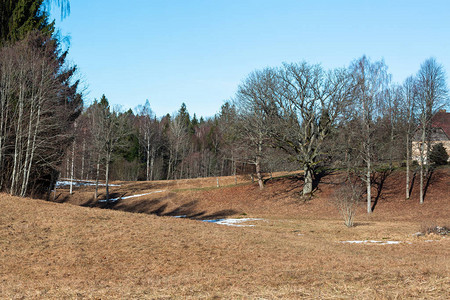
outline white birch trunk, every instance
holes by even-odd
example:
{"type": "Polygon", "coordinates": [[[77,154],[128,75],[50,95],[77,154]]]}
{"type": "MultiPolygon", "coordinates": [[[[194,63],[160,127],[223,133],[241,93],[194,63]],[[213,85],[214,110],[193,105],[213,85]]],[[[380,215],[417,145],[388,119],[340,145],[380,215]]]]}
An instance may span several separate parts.
{"type": "Polygon", "coordinates": [[[71,172],[70,187],[70,194],[73,194],[73,189],[74,171],[74,162],[75,144],[75,140],[74,140],[72,145],[71,158],[71,167],[70,174],[71,172]]]}
{"type": "Polygon", "coordinates": [[[96,181],[95,194],[94,201],[97,200],[98,196],[98,188],[99,182],[100,166],[100,154],[98,154],[97,162],[96,167],[96,181]]]}
{"type": "Polygon", "coordinates": [[[410,187],[409,188],[410,176],[410,144],[409,137],[410,139],[409,131],[406,136],[406,177],[406,191],[405,189],[406,195],[406,199],[409,199],[410,197],[409,191],[410,187]]]}

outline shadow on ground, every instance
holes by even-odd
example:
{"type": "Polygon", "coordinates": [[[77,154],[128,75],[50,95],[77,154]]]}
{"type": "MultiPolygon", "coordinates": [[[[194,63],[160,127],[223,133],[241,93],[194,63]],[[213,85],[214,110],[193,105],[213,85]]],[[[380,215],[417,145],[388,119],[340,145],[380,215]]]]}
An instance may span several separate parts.
{"type": "Polygon", "coordinates": [[[131,202],[126,202],[123,200],[119,200],[112,202],[98,205],[98,207],[136,213],[153,214],[159,216],[180,216],[191,219],[196,219],[200,220],[209,219],[225,218],[238,213],[238,211],[230,209],[217,211],[212,213],[198,208],[198,200],[194,200],[180,205],[172,209],[168,209],[168,202],[166,196],[151,200],[135,200],[131,202]]]}
{"type": "MultiPolygon", "coordinates": [[[[113,199],[118,198],[119,200],[108,202],[100,202],[94,199],[93,197],[80,203],[79,205],[85,207],[95,207],[105,209],[110,209],[128,212],[137,213],[151,214],[159,216],[182,216],[186,218],[202,220],[207,219],[212,219],[225,218],[238,213],[240,211],[230,209],[215,211],[217,212],[210,212],[199,208],[197,199],[180,205],[174,208],[168,209],[170,200],[167,196],[162,196],[155,199],[132,199],[134,200],[126,199],[124,200],[120,198],[127,196],[127,193],[111,193],[108,198],[113,199]]],[[[64,196],[60,193],[55,196],[54,202],[61,203],[70,202],[70,198],[68,195],[64,196]]],[[[106,196],[100,193],[97,198],[102,200],[106,196]]]]}

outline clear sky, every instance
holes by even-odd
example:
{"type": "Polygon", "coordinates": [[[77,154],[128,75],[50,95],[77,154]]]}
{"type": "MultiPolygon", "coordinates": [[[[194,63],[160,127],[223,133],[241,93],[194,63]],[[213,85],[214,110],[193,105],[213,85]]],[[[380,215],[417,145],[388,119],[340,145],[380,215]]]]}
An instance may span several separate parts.
{"type": "Polygon", "coordinates": [[[424,60],[433,55],[450,73],[450,1],[383,0],[326,1],[314,0],[273,1],[257,0],[178,0],[71,0],[71,14],[62,22],[56,10],[53,15],[62,34],[70,37],[69,59],[79,67],[80,75],[87,88],[86,103],[90,102],[104,93],[112,104],[121,104],[124,109],[133,108],[149,99],[151,107],[157,116],[176,112],[184,101],[190,113],[205,116],[211,116],[218,112],[224,101],[233,97],[239,84],[253,70],[271,66],[278,66],[283,62],[297,62],[305,60],[311,63],[320,63],[326,68],[342,67],[365,54],[373,60],[384,59],[395,82],[401,82],[408,76],[416,73],[424,60]]]}

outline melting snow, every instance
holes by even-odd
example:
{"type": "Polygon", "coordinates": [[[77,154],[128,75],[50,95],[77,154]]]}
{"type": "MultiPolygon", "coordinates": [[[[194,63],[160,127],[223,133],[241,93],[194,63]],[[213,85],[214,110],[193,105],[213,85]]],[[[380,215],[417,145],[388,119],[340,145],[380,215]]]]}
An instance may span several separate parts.
{"type": "MultiPolygon", "coordinates": [[[[72,186],[94,186],[97,184],[93,181],[86,181],[74,180],[72,184],[74,185],[72,186]]],[[[70,180],[65,180],[61,181],[57,181],[56,184],[57,187],[68,186],[70,186],[71,183],[70,180]]],[[[110,186],[119,186],[121,185],[115,184],[107,184],[110,186]]],[[[99,182],[99,186],[106,186],[106,184],[100,183],[99,182]]]]}
{"type": "Polygon", "coordinates": [[[253,218],[243,218],[239,219],[219,219],[207,220],[203,220],[203,222],[214,223],[222,225],[240,227],[252,227],[256,225],[242,225],[238,224],[241,223],[251,221],[261,220],[263,219],[253,218]]]}
{"type": "MultiPolygon", "coordinates": [[[[147,195],[157,193],[161,193],[166,191],[164,190],[157,190],[159,191],[155,191],[148,193],[133,195],[122,197],[115,198],[109,199],[109,202],[114,202],[120,200],[132,198],[139,197],[147,195]]],[[[107,202],[106,198],[101,200],[98,200],[98,202],[107,202]]]]}
{"type": "Polygon", "coordinates": [[[399,244],[403,242],[399,241],[385,241],[367,240],[356,240],[354,241],[341,241],[341,243],[359,244],[367,244],[371,243],[372,244],[384,245],[399,244]]]}

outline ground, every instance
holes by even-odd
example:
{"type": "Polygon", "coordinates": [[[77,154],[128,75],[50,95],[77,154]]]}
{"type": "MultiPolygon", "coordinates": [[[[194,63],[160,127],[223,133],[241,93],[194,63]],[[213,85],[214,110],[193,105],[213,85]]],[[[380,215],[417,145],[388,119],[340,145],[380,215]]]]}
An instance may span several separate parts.
{"type": "Polygon", "coordinates": [[[300,198],[301,176],[292,174],[267,181],[266,189],[261,191],[244,176],[237,178],[237,186],[234,177],[220,177],[218,189],[216,178],[190,180],[147,182],[114,182],[121,185],[112,188],[113,197],[152,193],[144,196],[120,200],[110,204],[93,202],[93,186],[77,187],[73,195],[69,195],[67,189],[57,189],[54,202],[0,195],[0,298],[146,299],[302,299],[396,299],[401,298],[450,299],[450,284],[449,271],[450,243],[447,237],[436,235],[416,236],[417,232],[433,226],[449,226],[450,169],[443,168],[433,173],[423,206],[418,203],[417,180],[410,200],[404,200],[404,175],[401,170],[379,177],[373,191],[378,200],[374,212],[368,216],[363,205],[356,215],[356,228],[345,227],[339,213],[330,203],[333,191],[342,178],[338,171],[322,177],[313,198],[307,202],[300,198]],[[204,222],[200,220],[218,218],[262,218],[244,224],[254,227],[234,227],[204,222]],[[351,244],[342,242],[374,240],[384,243],[351,244]],[[399,244],[385,244],[394,240],[399,244]],[[184,215],[188,218],[173,218],[184,215]]]}

